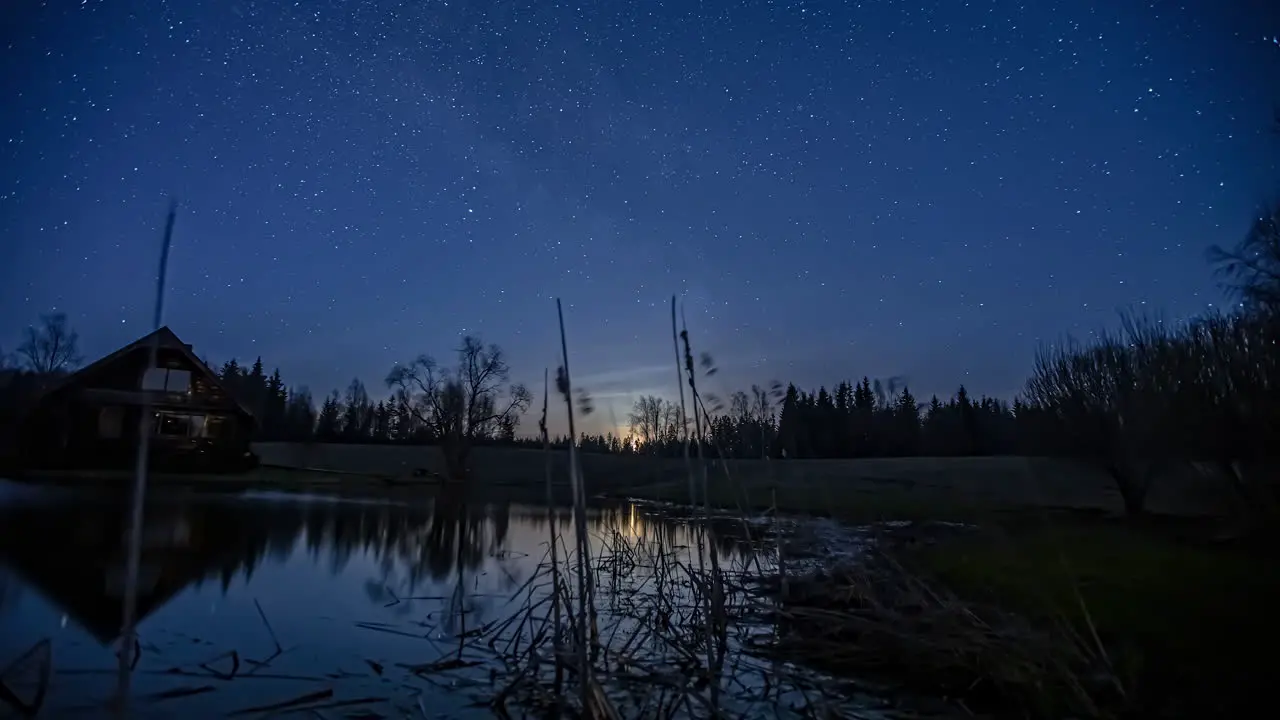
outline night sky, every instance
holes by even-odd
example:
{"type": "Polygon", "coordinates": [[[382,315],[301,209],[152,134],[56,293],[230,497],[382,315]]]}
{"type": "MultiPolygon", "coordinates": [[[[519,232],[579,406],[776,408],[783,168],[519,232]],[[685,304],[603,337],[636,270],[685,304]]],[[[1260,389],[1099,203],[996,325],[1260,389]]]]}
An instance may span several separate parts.
{"type": "Polygon", "coordinates": [[[1013,397],[1040,344],[1114,325],[1122,307],[1182,318],[1224,300],[1203,256],[1208,244],[1237,242],[1259,202],[1280,189],[1271,110],[1280,97],[1280,4],[1272,0],[1040,0],[595,2],[503,1],[6,0],[0,13],[0,346],[12,350],[22,328],[53,308],[68,314],[90,359],[149,331],[155,266],[168,195],[180,200],[165,321],[210,360],[261,358],[318,397],[358,375],[377,398],[390,365],[425,351],[447,359],[464,331],[505,346],[516,374],[541,393],[542,368],[558,364],[554,296],[564,297],[575,382],[597,397],[596,428],[622,421],[636,393],[675,394],[668,297],[683,295],[692,337],[723,369],[711,389],[724,391],[777,379],[811,387],[848,378],[905,376],[918,396],[949,394],[963,381],[973,393],[1013,397]]]}

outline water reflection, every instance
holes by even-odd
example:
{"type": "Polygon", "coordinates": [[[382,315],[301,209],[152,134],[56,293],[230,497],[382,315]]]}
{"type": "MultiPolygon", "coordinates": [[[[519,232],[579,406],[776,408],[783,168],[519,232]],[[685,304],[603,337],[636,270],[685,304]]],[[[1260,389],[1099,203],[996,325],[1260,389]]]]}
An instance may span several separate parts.
{"type": "MultiPolygon", "coordinates": [[[[405,709],[367,668],[415,663],[438,653],[422,644],[443,645],[511,611],[512,597],[540,572],[547,548],[548,522],[554,522],[566,548],[575,543],[570,510],[528,506],[499,502],[480,503],[461,494],[413,502],[384,502],[264,493],[235,496],[154,493],[146,509],[138,602],[139,632],[144,648],[135,691],[162,695],[191,668],[204,668],[213,656],[233,650],[255,673],[269,661],[271,672],[254,675],[300,686],[328,676],[381,689],[392,709],[405,709]],[[285,647],[306,649],[274,657],[274,634],[285,647]]],[[[119,635],[125,559],[125,508],[118,498],[75,495],[0,504],[0,666],[43,638],[52,638],[56,684],[61,679],[63,692],[50,694],[55,702],[96,702],[109,695],[115,641],[119,635]]],[[[693,545],[687,519],[626,504],[592,508],[588,524],[595,553],[617,536],[661,542],[668,549],[693,545]]],[[[743,562],[750,552],[741,520],[716,523],[716,547],[726,562],[743,562]]],[[[239,683],[234,691],[237,700],[258,692],[267,701],[285,691],[239,683]]],[[[226,698],[221,710],[235,710],[237,703],[226,698]]]]}
{"type": "MultiPolygon", "coordinates": [[[[237,577],[252,581],[263,566],[300,561],[304,557],[336,577],[343,574],[355,555],[375,558],[378,572],[363,583],[370,602],[384,604],[481,571],[487,560],[515,552],[530,556],[546,552],[548,514],[545,508],[498,503],[478,504],[461,497],[444,497],[413,504],[346,500],[309,496],[253,494],[242,496],[190,495],[153,498],[146,509],[139,597],[139,617],[145,619],[184,589],[215,582],[225,594],[237,577]],[[518,548],[509,547],[514,526],[519,536],[518,548]]],[[[125,550],[124,506],[109,498],[77,498],[62,502],[0,508],[0,559],[15,578],[0,574],[0,609],[20,580],[57,605],[103,644],[116,639],[119,630],[125,550]]],[[[588,522],[596,545],[606,529],[661,537],[668,547],[689,543],[683,518],[644,510],[630,504],[591,509],[588,522]]],[[[748,551],[741,523],[722,522],[715,536],[720,554],[727,557],[748,551]]],[[[552,513],[560,535],[572,542],[571,511],[559,508],[552,513]]]]}

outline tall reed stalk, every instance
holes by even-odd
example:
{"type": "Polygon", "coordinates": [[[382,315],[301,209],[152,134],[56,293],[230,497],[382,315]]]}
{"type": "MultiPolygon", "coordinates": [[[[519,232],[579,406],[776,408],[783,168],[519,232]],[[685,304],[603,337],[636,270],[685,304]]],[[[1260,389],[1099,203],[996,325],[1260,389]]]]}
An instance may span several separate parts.
{"type": "Polygon", "coordinates": [[[587,628],[588,612],[592,613],[591,624],[595,625],[592,580],[588,569],[590,558],[583,479],[580,471],[576,449],[577,436],[575,427],[573,401],[566,337],[561,299],[557,298],[556,302],[561,340],[562,364],[558,377],[558,388],[565,398],[569,436],[569,466],[573,492],[576,547],[578,557],[577,570],[578,590],[577,647],[582,709],[587,714],[591,695],[591,666],[589,658],[587,628]]]}
{"type": "MultiPolygon", "coordinates": [[[[148,397],[144,392],[138,428],[139,435],[130,513],[121,638],[118,656],[117,712],[121,718],[128,716],[128,700],[132,666],[135,662],[137,589],[141,550],[141,541],[148,466],[151,425],[151,409],[148,397]]],[[[167,269],[177,205],[171,198],[165,225],[157,274],[153,321],[153,335],[149,344],[147,370],[157,365],[159,337],[157,333],[162,326],[167,269]]]]}
{"type": "MultiPolygon", "coordinates": [[[[708,581],[704,576],[706,600],[707,670],[709,677],[712,708],[719,711],[719,666],[715,649],[716,628],[721,625],[722,600],[721,577],[715,544],[713,540],[706,543],[712,574],[708,581]]],[[[688,330],[682,316],[682,327],[680,337],[684,345],[684,363],[694,408],[695,445],[703,505],[703,516],[700,537],[705,538],[710,531],[711,522],[709,500],[708,477],[702,442],[702,414],[698,411],[700,403],[688,330]]],[[[699,540],[699,560],[700,574],[703,567],[701,555],[704,542],[699,540]]]]}
{"type": "Polygon", "coordinates": [[[553,487],[552,456],[547,421],[549,402],[549,382],[548,371],[544,368],[544,403],[539,424],[544,453],[546,494],[546,510],[548,525],[549,541],[548,550],[550,554],[552,581],[551,599],[553,618],[553,627],[554,689],[557,700],[557,712],[561,711],[559,701],[563,684],[562,647],[562,622],[560,602],[561,583],[559,574],[558,551],[556,537],[556,523],[553,487]]]}
{"type": "MultiPolygon", "coordinates": [[[[677,325],[676,297],[672,296],[671,314],[673,345],[675,350],[680,403],[680,416],[683,458],[688,479],[690,504],[696,507],[697,484],[690,454],[690,435],[684,385],[687,381],[693,394],[694,388],[688,345],[687,331],[680,332],[677,325]],[[680,338],[684,338],[685,352],[682,359],[680,345],[680,338]]],[[[706,527],[709,518],[704,516],[704,523],[693,523],[699,576],[691,585],[696,588],[703,583],[709,588],[706,577],[705,567],[707,554],[706,527]]],[[[706,640],[708,682],[711,678],[713,662],[713,626],[710,603],[710,594],[705,587],[701,594],[702,600],[699,604],[702,610],[706,640]]],[[[696,405],[696,395],[692,398],[695,409],[695,423],[698,428],[696,405]]],[[[704,506],[706,501],[706,481],[702,485],[704,506]]],[[[714,704],[716,698],[715,683],[711,681],[714,704]]],[[[702,462],[699,443],[699,464],[702,462]]],[[[714,547],[710,551],[714,556],[714,547]]]]}

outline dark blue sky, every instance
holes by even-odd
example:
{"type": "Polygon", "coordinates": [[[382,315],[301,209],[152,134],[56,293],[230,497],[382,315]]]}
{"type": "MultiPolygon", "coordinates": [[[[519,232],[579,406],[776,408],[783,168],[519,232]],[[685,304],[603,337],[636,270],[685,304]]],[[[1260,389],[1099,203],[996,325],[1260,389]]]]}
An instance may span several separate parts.
{"type": "Polygon", "coordinates": [[[1010,396],[1020,388],[1038,344],[1112,325],[1121,307],[1184,317],[1223,299],[1203,258],[1206,245],[1237,241],[1259,201],[1280,189],[1270,118],[1280,95],[1280,8],[1273,0],[812,2],[264,1],[9,0],[0,14],[0,244],[0,345],[12,349],[22,327],[52,308],[67,312],[94,357],[147,331],[154,267],[168,194],[180,199],[166,322],[213,361],[258,356],[319,396],[359,375],[376,394],[391,363],[425,351],[446,358],[464,331],[506,347],[518,378],[540,383],[542,368],[558,361],[553,297],[565,298],[574,376],[621,422],[634,393],[675,391],[666,300],[682,293],[695,343],[718,358],[724,390],[779,378],[808,386],[860,376],[905,375],[918,395],[949,393],[962,381],[974,392],[1010,396]]]}

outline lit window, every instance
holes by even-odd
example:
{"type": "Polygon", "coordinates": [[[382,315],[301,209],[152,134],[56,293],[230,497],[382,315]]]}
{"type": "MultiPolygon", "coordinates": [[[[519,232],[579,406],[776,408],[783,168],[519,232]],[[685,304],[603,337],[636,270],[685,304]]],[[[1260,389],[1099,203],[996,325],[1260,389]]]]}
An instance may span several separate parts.
{"type": "Polygon", "coordinates": [[[151,368],[144,373],[141,384],[141,389],[151,391],[162,391],[172,393],[189,393],[191,382],[191,372],[186,370],[163,368],[151,368]]]}
{"type": "Polygon", "coordinates": [[[151,368],[146,370],[142,378],[141,389],[146,390],[164,390],[166,386],[168,369],[164,368],[151,368]]]}
{"type": "Polygon", "coordinates": [[[189,437],[191,430],[191,417],[187,415],[182,415],[167,413],[157,413],[157,419],[156,434],[161,436],[172,437],[189,437]]]}
{"type": "Polygon", "coordinates": [[[167,379],[165,385],[165,389],[170,392],[176,392],[185,393],[189,391],[191,380],[191,372],[186,370],[169,369],[167,379]]]}

